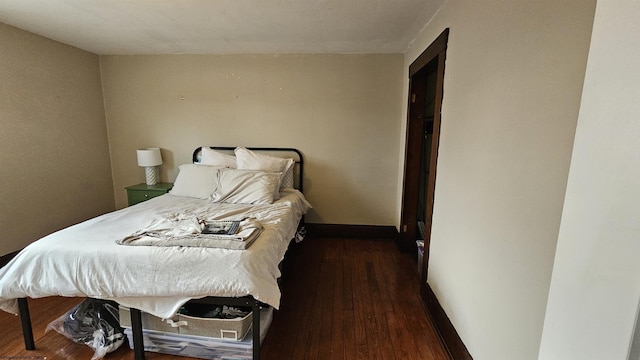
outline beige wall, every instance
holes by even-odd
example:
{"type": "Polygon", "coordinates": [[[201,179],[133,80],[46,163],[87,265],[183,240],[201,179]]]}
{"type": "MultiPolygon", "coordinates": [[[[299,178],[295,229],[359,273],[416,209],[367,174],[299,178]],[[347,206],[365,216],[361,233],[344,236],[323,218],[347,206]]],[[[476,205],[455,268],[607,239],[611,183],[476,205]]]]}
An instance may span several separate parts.
{"type": "Polygon", "coordinates": [[[200,145],[297,147],[305,156],[305,194],[314,207],[306,219],[310,222],[326,223],[394,225],[396,213],[399,143],[400,136],[398,122],[404,103],[402,99],[403,56],[399,54],[382,55],[189,55],[101,56],[101,66],[117,208],[126,206],[125,186],[144,181],[144,171],[136,165],[135,151],[138,147],[161,146],[165,163],[161,169],[161,181],[174,181],[180,164],[190,162],[193,149],[200,145]]]}
{"type": "Polygon", "coordinates": [[[20,249],[43,235],[96,215],[113,210],[114,202],[99,71],[99,58],[95,55],[0,23],[0,185],[0,256],[20,249]]]}
{"type": "Polygon", "coordinates": [[[640,96],[640,44],[637,40],[640,32],[640,3],[635,1],[617,0],[613,1],[598,1],[574,146],[547,310],[540,355],[541,360],[579,359],[584,360],[615,359],[639,359],[638,353],[631,357],[627,356],[632,341],[640,297],[640,186],[640,108],[638,100],[640,96]]]}
{"type": "MultiPolygon", "coordinates": [[[[450,28],[445,74],[441,135],[436,184],[431,251],[428,281],[475,360],[517,360],[537,359],[538,355],[575,129],[579,107],[595,5],[595,1],[532,1],[526,0],[484,1],[448,0],[417,38],[405,56],[405,69],[446,27],[450,28]]],[[[402,119],[402,134],[406,130],[402,119]]]]}

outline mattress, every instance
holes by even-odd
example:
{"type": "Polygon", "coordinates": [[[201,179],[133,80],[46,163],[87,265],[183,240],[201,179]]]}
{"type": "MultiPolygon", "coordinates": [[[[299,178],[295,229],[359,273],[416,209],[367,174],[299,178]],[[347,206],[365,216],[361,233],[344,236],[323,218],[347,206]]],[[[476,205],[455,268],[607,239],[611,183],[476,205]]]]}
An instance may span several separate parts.
{"type": "Polygon", "coordinates": [[[114,300],[125,306],[138,309],[162,318],[169,318],[188,300],[207,296],[236,297],[251,295],[256,299],[278,309],[281,295],[276,281],[281,276],[278,264],[283,259],[290,241],[295,237],[298,223],[310,206],[298,190],[288,189],[282,191],[280,199],[271,204],[259,205],[221,204],[195,198],[166,194],[136,205],[103,215],[53,233],[27,246],[8,264],[0,270],[0,310],[18,314],[17,298],[27,297],[36,298],[49,296],[88,297],[114,300]],[[215,212],[218,220],[255,217],[264,228],[256,241],[245,250],[191,247],[128,246],[116,244],[116,240],[126,237],[149,226],[157,218],[189,213],[215,212]]]}

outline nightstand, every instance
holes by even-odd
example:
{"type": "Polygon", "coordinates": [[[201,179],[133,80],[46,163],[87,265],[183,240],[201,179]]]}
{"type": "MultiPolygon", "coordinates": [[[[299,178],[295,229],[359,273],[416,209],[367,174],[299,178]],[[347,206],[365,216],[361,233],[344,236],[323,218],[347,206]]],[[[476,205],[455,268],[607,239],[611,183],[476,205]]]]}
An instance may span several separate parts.
{"type": "Polygon", "coordinates": [[[130,206],[167,193],[173,187],[173,183],[157,183],[154,185],[148,185],[145,183],[140,183],[140,184],[129,186],[124,188],[127,190],[128,204],[130,206]]]}

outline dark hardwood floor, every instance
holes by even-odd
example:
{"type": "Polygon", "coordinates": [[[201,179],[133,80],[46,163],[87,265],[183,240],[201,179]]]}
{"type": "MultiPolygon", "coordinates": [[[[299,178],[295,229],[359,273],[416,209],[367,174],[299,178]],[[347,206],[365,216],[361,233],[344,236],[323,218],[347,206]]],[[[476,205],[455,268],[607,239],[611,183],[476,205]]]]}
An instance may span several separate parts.
{"type": "MultiPolygon", "coordinates": [[[[308,238],[303,243],[294,245],[288,252],[281,286],[283,294],[280,310],[274,312],[273,321],[261,349],[261,359],[414,359],[447,360],[447,355],[423,307],[419,292],[416,261],[411,254],[400,253],[392,241],[375,239],[308,238]]],[[[29,301],[37,351],[24,350],[19,318],[0,311],[0,357],[21,357],[55,359],[90,359],[94,351],[87,346],[75,344],[55,332],[44,333],[46,325],[83,299],[53,297],[29,301]]],[[[124,345],[116,351],[106,356],[106,360],[133,359],[133,351],[124,345]]],[[[147,352],[146,359],[188,359],[183,357],[147,352]]]]}

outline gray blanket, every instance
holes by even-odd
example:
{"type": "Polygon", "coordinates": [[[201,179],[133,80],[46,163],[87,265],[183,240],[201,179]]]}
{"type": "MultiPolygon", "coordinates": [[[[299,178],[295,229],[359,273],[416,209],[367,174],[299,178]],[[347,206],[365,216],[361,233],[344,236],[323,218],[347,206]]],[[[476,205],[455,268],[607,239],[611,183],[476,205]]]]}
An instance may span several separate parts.
{"type": "Polygon", "coordinates": [[[260,224],[255,218],[248,218],[241,221],[237,233],[232,235],[206,234],[201,234],[206,220],[193,217],[188,219],[160,219],[153,222],[150,226],[122,239],[116,241],[116,244],[132,246],[176,246],[220,248],[238,250],[243,250],[248,248],[258,237],[264,228],[260,224]]]}

